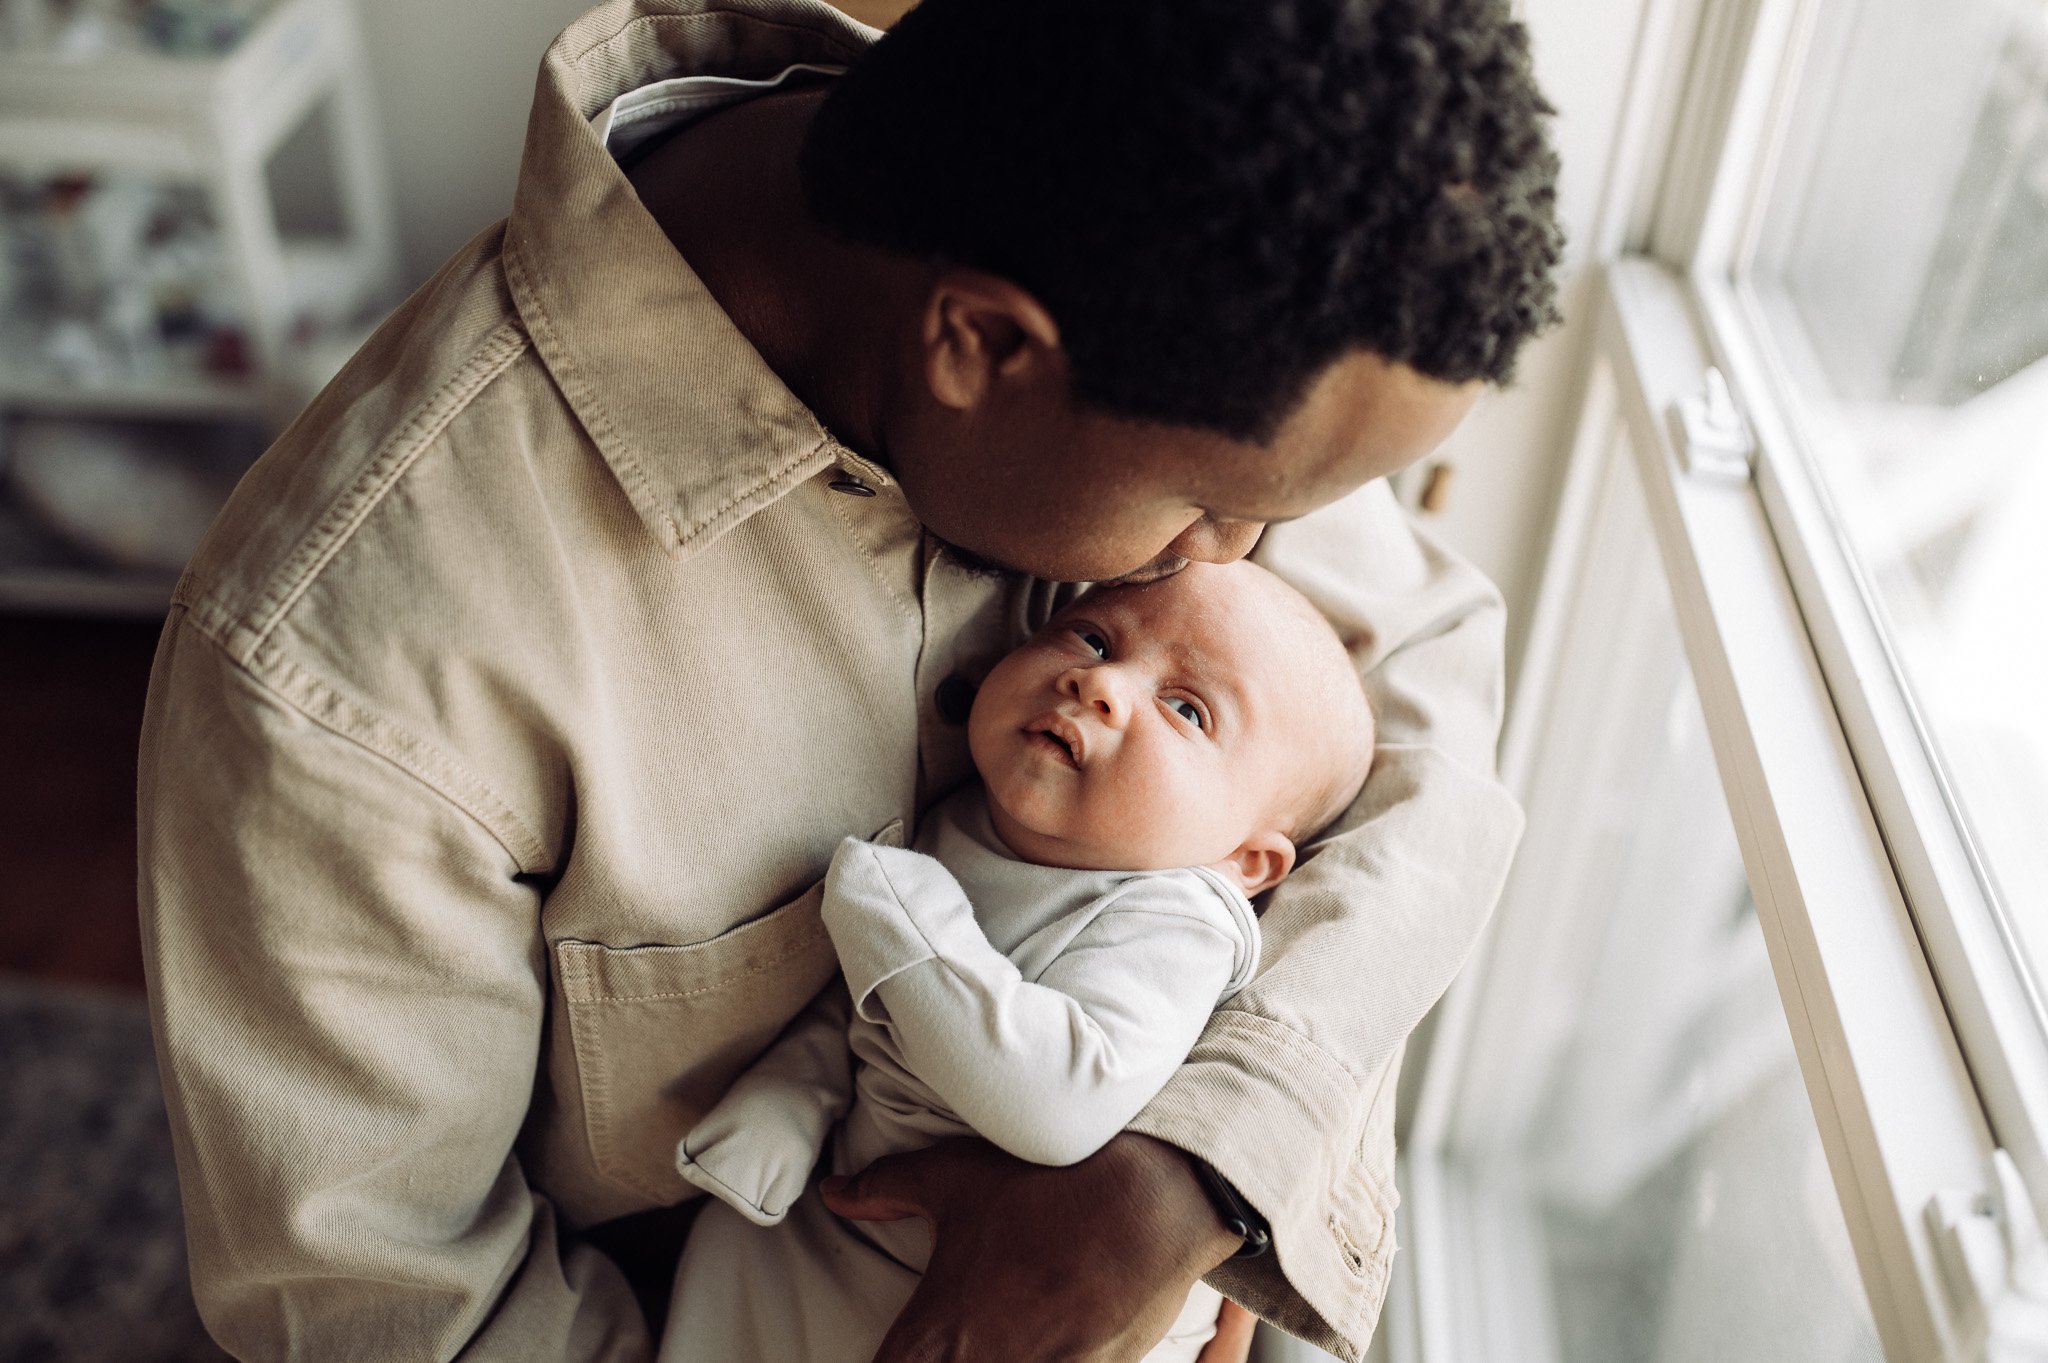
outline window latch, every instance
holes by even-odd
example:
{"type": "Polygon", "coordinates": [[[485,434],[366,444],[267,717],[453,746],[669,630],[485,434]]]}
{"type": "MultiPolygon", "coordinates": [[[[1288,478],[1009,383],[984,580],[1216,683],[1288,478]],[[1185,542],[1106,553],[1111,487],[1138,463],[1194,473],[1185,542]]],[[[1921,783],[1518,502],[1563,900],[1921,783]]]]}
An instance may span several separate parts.
{"type": "Polygon", "coordinates": [[[1700,391],[1672,403],[1667,417],[1683,469],[1689,474],[1723,481],[1748,482],[1756,445],[1726,379],[1718,368],[1710,367],[1705,370],[1700,391]]]}
{"type": "Polygon", "coordinates": [[[1924,1212],[1956,1312],[1958,1329],[1968,1355],[1992,1363],[2048,1363],[2048,1243],[2017,1167],[2004,1149],[1992,1152],[1992,1189],[1984,1194],[1945,1189],[1930,1200],[1924,1212]]]}

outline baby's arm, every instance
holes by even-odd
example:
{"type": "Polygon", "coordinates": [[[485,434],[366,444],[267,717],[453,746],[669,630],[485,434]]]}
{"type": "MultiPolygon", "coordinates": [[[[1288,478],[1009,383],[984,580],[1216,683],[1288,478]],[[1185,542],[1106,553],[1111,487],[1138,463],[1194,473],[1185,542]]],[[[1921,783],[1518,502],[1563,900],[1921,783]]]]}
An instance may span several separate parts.
{"type": "Polygon", "coordinates": [[[804,1189],[833,1123],[846,1111],[852,1092],[851,1059],[847,1042],[849,998],[836,981],[802,1012],[677,1145],[677,1167],[684,1180],[719,1198],[756,1224],[777,1225],[804,1189]]]}
{"type": "Polygon", "coordinates": [[[841,846],[828,877],[823,912],[861,1017],[889,1027],[910,1069],[983,1137],[1022,1159],[1053,1165],[1077,1163],[1109,1140],[1155,1095],[1187,1055],[1242,960],[1250,961],[1249,914],[1233,914],[1222,891],[1194,872],[1143,878],[1119,889],[1034,983],[988,942],[961,887],[941,863],[925,855],[848,840],[841,846]]]}

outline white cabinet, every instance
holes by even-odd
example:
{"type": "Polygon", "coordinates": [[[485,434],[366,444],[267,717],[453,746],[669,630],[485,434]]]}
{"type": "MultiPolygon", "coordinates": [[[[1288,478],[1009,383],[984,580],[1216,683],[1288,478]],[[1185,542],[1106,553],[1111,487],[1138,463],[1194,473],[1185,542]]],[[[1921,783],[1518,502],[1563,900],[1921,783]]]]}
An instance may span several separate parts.
{"type": "MultiPolygon", "coordinates": [[[[0,424],[63,419],[235,420],[276,430],[316,386],[341,337],[390,301],[398,281],[392,215],[360,33],[349,0],[276,0],[227,52],[206,56],[169,55],[138,43],[81,57],[38,46],[0,47],[0,179],[46,193],[87,193],[109,185],[167,187],[204,220],[215,326],[205,343],[160,344],[147,302],[103,304],[110,321],[69,319],[70,333],[55,333],[50,313],[20,301],[39,281],[16,277],[15,303],[0,311],[0,424]],[[271,177],[280,150],[312,141],[325,220],[316,234],[283,232],[271,177]],[[124,328],[148,344],[119,345],[124,328]]],[[[6,533],[6,517],[21,518],[20,506],[0,505],[0,607],[157,609],[167,595],[167,574],[94,570],[77,561],[37,563],[33,532],[6,533]]]]}

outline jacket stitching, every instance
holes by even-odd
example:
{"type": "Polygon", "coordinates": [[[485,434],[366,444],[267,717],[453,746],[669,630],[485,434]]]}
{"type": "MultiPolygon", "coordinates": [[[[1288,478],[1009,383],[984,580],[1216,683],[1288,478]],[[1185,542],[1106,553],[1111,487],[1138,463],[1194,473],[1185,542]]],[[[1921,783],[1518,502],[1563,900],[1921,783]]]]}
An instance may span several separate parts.
{"type": "MultiPolygon", "coordinates": [[[[575,1056],[577,1084],[584,1111],[585,1140],[594,1163],[601,1174],[639,1193],[654,1192],[632,1172],[630,1161],[615,1156],[609,1136],[613,1129],[609,1070],[603,1063],[604,1051],[589,1034],[592,1029],[575,1025],[579,1014],[591,1005],[568,997],[571,1048],[575,1056]]],[[[565,991],[571,971],[587,981],[587,971],[558,954],[563,963],[565,991]]]]}
{"type": "Polygon", "coordinates": [[[354,483],[332,506],[281,569],[276,583],[251,612],[251,636],[240,651],[251,656],[383,498],[429,445],[482,389],[506,369],[528,344],[515,323],[508,320],[495,328],[461,368],[414,412],[383,444],[354,483]]]}
{"type": "Polygon", "coordinates": [[[1366,1277],[1368,1262],[1366,1257],[1358,1248],[1348,1233],[1339,1215],[1333,1212],[1327,1217],[1327,1225],[1346,1265],[1355,1276],[1366,1277]]]}
{"type": "MultiPolygon", "coordinates": [[[[741,973],[722,976],[717,982],[689,990],[657,993],[619,994],[605,992],[593,987],[588,971],[579,971],[582,997],[570,997],[570,1003],[585,1006],[616,1003],[686,999],[720,991],[772,969],[815,945],[824,932],[821,925],[808,930],[775,956],[761,961],[741,973]]],[[[599,943],[565,941],[562,945],[606,949],[599,943]]]]}
{"type": "Polygon", "coordinates": [[[830,443],[830,437],[821,437],[816,444],[755,482],[740,489],[719,506],[692,524],[681,534],[680,547],[685,547],[707,528],[722,518],[734,508],[762,491],[788,479],[791,474],[815,459],[830,443]]]}
{"type": "MultiPolygon", "coordinates": [[[[1358,1082],[1340,1062],[1304,1034],[1280,1022],[1244,1010],[1223,1008],[1216,1012],[1196,1047],[1198,1052],[1213,1046],[1246,1043],[1283,1050],[1291,1057],[1321,1072],[1324,1085],[1356,1093],[1358,1082]]],[[[1367,1258],[1341,1228],[1334,1211],[1326,1219],[1337,1249],[1354,1276],[1364,1275],[1369,1267],[1367,1258]]]]}
{"type": "Polygon", "coordinates": [[[597,40],[565,60],[580,72],[592,54],[619,41],[635,30],[642,28],[687,27],[722,18],[739,18],[762,28],[798,33],[805,37],[822,39],[851,60],[856,58],[865,50],[864,46],[847,44],[837,35],[825,32],[813,26],[779,21],[745,11],[715,6],[707,6],[697,13],[648,15],[636,16],[618,29],[597,40]]]}
{"type": "Polygon", "coordinates": [[[689,548],[694,540],[738,506],[780,483],[786,483],[792,474],[814,460],[828,447],[831,438],[827,434],[780,466],[737,488],[726,500],[686,527],[679,523],[652,480],[634,445],[625,439],[610,412],[555,329],[534,285],[544,280],[542,266],[528,260],[515,243],[507,243],[506,268],[524,284],[521,312],[538,339],[546,339],[546,360],[556,381],[571,398],[571,405],[626,486],[629,498],[645,517],[656,522],[667,547],[673,551],[689,548]]]}
{"type": "Polygon", "coordinates": [[[659,505],[652,485],[635,449],[620,435],[607,406],[586,379],[538,298],[545,278],[540,266],[527,260],[519,242],[509,234],[504,257],[506,270],[515,285],[514,298],[522,317],[535,336],[553,380],[563,389],[578,420],[583,423],[624,485],[630,500],[643,517],[655,521],[667,548],[680,547],[681,531],[665,508],[659,505]]]}
{"type": "Polygon", "coordinates": [[[568,1011],[571,1049],[575,1057],[577,1089],[582,1104],[585,1141],[594,1163],[600,1172],[642,1192],[637,1182],[608,1168],[608,1145],[600,1136],[610,1129],[610,1098],[608,1073],[599,1062],[601,1055],[576,1022],[579,1005],[576,994],[587,987],[589,972],[587,963],[573,954],[557,951],[556,958],[568,1011]]]}
{"type": "Polygon", "coordinates": [[[496,840],[522,874],[537,871],[545,860],[545,848],[540,838],[499,796],[444,752],[365,710],[297,664],[285,658],[276,644],[267,645],[255,658],[237,659],[223,646],[223,654],[272,695],[315,724],[398,767],[472,819],[496,840]]]}
{"type": "MultiPolygon", "coordinates": [[[[1390,1083],[1398,1068],[1391,1060],[1381,1068],[1378,1082],[1360,1123],[1358,1143],[1361,1147],[1383,1102],[1390,1100],[1390,1083]]],[[[1392,1190],[1382,1186],[1382,1180],[1364,1176],[1366,1171],[1360,1170],[1360,1180],[1375,1210],[1380,1216],[1384,1225],[1391,1226],[1397,1199],[1390,1195],[1392,1190]]]]}
{"type": "Polygon", "coordinates": [[[841,506],[836,498],[831,498],[827,504],[834,517],[839,520],[868,568],[871,575],[892,603],[913,624],[922,625],[922,615],[916,603],[903,596],[882,571],[880,562],[852,520],[841,506]]]}
{"type": "Polygon", "coordinates": [[[1197,1046],[1220,1042],[1235,1033],[1263,1043],[1275,1045],[1308,1062],[1321,1071],[1323,1080],[1328,1087],[1356,1090],[1358,1082],[1347,1067],[1305,1034],[1286,1024],[1243,1008],[1220,1008],[1215,1013],[1197,1046]]]}
{"type": "Polygon", "coordinates": [[[689,998],[726,989],[771,969],[815,945],[824,932],[820,924],[775,956],[699,989],[671,993],[615,995],[598,991],[588,952],[564,949],[574,947],[603,949],[601,944],[566,940],[558,944],[557,956],[568,1010],[571,1047],[576,1058],[577,1080],[584,1108],[585,1138],[599,1172],[614,1182],[651,1198],[668,1199],[674,1192],[663,1180],[646,1176],[631,1155],[617,1148],[619,1133],[612,1109],[611,1073],[604,1048],[597,1039],[593,1013],[608,1004],[689,998]]]}

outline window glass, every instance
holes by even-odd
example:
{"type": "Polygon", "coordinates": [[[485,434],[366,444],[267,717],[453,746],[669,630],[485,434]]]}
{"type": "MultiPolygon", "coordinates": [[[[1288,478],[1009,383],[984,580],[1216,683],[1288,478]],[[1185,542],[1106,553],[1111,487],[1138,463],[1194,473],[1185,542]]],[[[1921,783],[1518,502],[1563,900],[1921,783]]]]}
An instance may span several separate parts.
{"type": "Polygon", "coordinates": [[[1449,1147],[1450,1161],[1516,1208],[1541,1279],[1528,1293],[1548,1318],[1512,1357],[1575,1363],[1720,1363],[1724,1360],[1800,1359],[1805,1363],[1880,1363],[1876,1332],[1790,1034],[1625,438],[1617,438],[1577,584],[1527,784],[1528,833],[1496,922],[1496,945],[1473,1043],[1474,1068],[1449,1147]]]}
{"type": "Polygon", "coordinates": [[[2048,5],[1987,0],[1854,0],[1821,5],[1744,281],[1761,304],[1786,384],[1800,396],[1799,424],[1846,546],[1857,562],[1899,671],[2013,949],[2037,982],[2048,976],[2048,595],[2048,5]]]}

